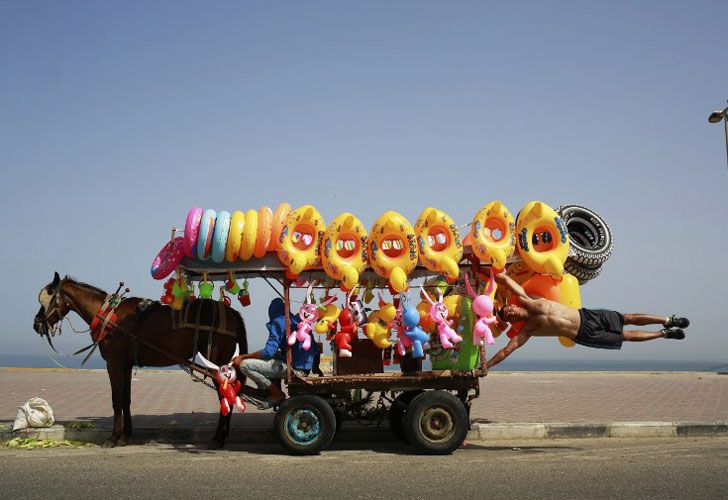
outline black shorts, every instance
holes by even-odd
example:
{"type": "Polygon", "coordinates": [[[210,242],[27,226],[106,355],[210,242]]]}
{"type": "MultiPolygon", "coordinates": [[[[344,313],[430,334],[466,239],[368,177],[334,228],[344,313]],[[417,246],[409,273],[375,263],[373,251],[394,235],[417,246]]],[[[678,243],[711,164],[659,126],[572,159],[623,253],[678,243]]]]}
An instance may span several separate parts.
{"type": "Polygon", "coordinates": [[[620,313],[615,311],[599,309],[587,309],[583,308],[579,310],[580,318],[580,327],[577,335],[574,341],[579,344],[589,347],[607,349],[621,349],[623,338],[624,316],[620,313]]]}

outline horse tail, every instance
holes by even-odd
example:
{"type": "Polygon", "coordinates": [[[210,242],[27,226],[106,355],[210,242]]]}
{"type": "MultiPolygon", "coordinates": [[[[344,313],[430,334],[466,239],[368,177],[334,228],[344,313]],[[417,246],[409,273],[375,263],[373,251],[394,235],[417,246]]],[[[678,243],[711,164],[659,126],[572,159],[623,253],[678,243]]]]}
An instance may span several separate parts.
{"type": "Polygon", "coordinates": [[[236,315],[238,320],[236,329],[237,335],[236,339],[239,349],[240,354],[247,354],[248,352],[247,332],[244,320],[240,312],[232,308],[229,309],[236,315]]]}

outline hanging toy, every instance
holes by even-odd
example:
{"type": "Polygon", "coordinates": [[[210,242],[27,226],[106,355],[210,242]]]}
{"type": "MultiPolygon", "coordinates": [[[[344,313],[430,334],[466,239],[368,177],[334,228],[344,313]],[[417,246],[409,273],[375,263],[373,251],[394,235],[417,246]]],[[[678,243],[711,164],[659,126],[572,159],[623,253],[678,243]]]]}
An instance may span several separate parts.
{"type": "Polygon", "coordinates": [[[227,292],[233,295],[237,295],[240,291],[240,287],[237,283],[235,279],[234,273],[230,269],[228,272],[228,278],[225,285],[227,292]]]}
{"type": "Polygon", "coordinates": [[[242,306],[245,307],[249,306],[251,304],[251,300],[249,292],[249,284],[247,278],[243,280],[243,284],[238,293],[238,299],[242,306]]]}
{"type": "Polygon", "coordinates": [[[173,295],[172,290],[176,280],[173,278],[171,278],[165,282],[164,287],[165,293],[160,299],[163,304],[168,305],[172,305],[174,301],[175,297],[173,295]]]}
{"type": "Polygon", "coordinates": [[[380,309],[370,314],[368,318],[368,322],[364,329],[366,335],[378,348],[382,349],[390,346],[390,331],[392,322],[396,315],[396,309],[393,304],[385,302],[380,293],[379,304],[380,309]]]}
{"type": "Polygon", "coordinates": [[[471,287],[467,273],[465,274],[466,288],[473,299],[472,306],[473,310],[479,317],[474,326],[473,333],[473,345],[483,345],[483,343],[490,345],[494,345],[494,339],[490,329],[490,325],[494,324],[497,320],[493,314],[494,304],[490,296],[494,290],[494,275],[491,267],[489,283],[483,295],[477,295],[471,287]]]}
{"type": "Polygon", "coordinates": [[[370,280],[366,280],[366,285],[363,297],[363,301],[368,304],[374,299],[373,286],[373,282],[370,280]]]}
{"type": "Polygon", "coordinates": [[[219,302],[222,302],[226,307],[230,307],[231,306],[231,302],[230,298],[226,296],[225,292],[225,288],[224,286],[220,286],[219,291],[220,289],[220,295],[219,302]]]}
{"type": "MultiPolygon", "coordinates": [[[[232,361],[228,364],[220,367],[208,360],[198,352],[197,354],[205,366],[216,371],[215,378],[218,384],[218,388],[220,399],[220,411],[223,416],[227,416],[231,411],[234,406],[243,414],[246,410],[246,404],[238,394],[242,385],[240,380],[237,380],[237,371],[232,365],[232,361]]],[[[239,352],[239,348],[236,343],[235,351],[231,360],[238,356],[239,352]]]]}
{"type": "Polygon", "coordinates": [[[343,309],[338,318],[339,328],[334,337],[334,341],[336,345],[339,358],[340,357],[352,357],[352,352],[351,339],[356,338],[356,334],[358,327],[353,319],[352,312],[348,309],[343,309]]]}
{"type": "Polygon", "coordinates": [[[397,337],[396,348],[396,352],[399,357],[404,357],[407,351],[412,345],[410,338],[405,335],[405,325],[403,319],[403,311],[401,306],[398,310],[392,323],[392,327],[397,337]]]}
{"type": "Polygon", "coordinates": [[[182,273],[177,267],[177,277],[174,281],[172,285],[172,295],[174,299],[170,305],[175,311],[179,311],[182,307],[189,296],[190,292],[187,286],[187,281],[182,277],[182,273]]]}
{"type": "Polygon", "coordinates": [[[214,283],[208,280],[208,273],[204,271],[202,279],[198,286],[199,292],[199,298],[204,299],[211,299],[214,288],[214,283]]]}
{"type": "Polygon", "coordinates": [[[430,304],[430,315],[437,325],[438,332],[442,346],[446,349],[450,349],[463,340],[451,327],[454,321],[447,319],[448,313],[448,309],[442,299],[442,293],[438,289],[438,298],[437,302],[433,301],[421,285],[420,286],[423,295],[430,304]]]}
{"type": "Polygon", "coordinates": [[[417,308],[405,303],[402,310],[402,320],[405,327],[404,334],[409,339],[412,349],[412,356],[416,359],[424,357],[424,348],[429,340],[429,335],[419,326],[420,318],[420,314],[417,308]]]}
{"type": "MultiPolygon", "coordinates": [[[[302,343],[303,349],[307,351],[310,349],[313,326],[319,319],[319,311],[318,306],[311,301],[311,291],[314,283],[311,282],[307,291],[305,301],[299,311],[299,316],[301,320],[298,325],[296,331],[290,332],[287,341],[289,346],[294,345],[297,341],[302,343]]],[[[321,305],[326,307],[330,303],[325,303],[321,305]]]]}

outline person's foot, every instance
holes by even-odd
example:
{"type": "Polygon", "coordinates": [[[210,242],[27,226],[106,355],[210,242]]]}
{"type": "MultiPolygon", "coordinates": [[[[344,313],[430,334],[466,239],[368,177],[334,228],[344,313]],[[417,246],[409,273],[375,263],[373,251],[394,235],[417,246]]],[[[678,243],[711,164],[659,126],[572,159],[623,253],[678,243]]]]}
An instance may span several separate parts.
{"type": "Polygon", "coordinates": [[[681,340],[685,338],[685,333],[682,329],[678,328],[667,329],[663,330],[664,338],[668,339],[672,339],[681,340]]]}
{"type": "Polygon", "coordinates": [[[679,317],[675,315],[670,315],[667,319],[663,324],[666,328],[673,328],[675,327],[680,328],[684,328],[688,327],[690,323],[688,319],[683,317],[679,317]]]}

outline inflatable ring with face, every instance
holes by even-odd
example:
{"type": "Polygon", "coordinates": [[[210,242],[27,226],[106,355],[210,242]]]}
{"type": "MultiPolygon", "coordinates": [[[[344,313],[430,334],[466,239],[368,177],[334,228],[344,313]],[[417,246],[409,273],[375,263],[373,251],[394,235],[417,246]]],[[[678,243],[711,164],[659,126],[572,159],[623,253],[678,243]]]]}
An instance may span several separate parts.
{"type": "Polygon", "coordinates": [[[432,271],[445,274],[448,279],[456,279],[459,274],[459,265],[463,252],[463,247],[458,228],[451,217],[442,211],[430,207],[423,210],[415,224],[415,231],[417,239],[420,262],[428,269],[432,271]]]}
{"type": "Polygon", "coordinates": [[[342,288],[347,291],[353,289],[359,281],[360,274],[367,265],[367,234],[361,221],[351,213],[345,212],[336,217],[328,226],[323,238],[321,258],[324,271],[331,278],[342,282],[342,288]]]}
{"type": "Polygon", "coordinates": [[[368,246],[369,250],[369,263],[373,270],[379,275],[389,280],[389,284],[394,292],[401,293],[407,289],[407,277],[416,266],[418,258],[416,240],[413,227],[405,217],[395,211],[388,211],[379,217],[372,227],[369,236],[368,246]]]}
{"type": "Polygon", "coordinates": [[[279,244],[277,250],[280,261],[287,266],[291,274],[297,275],[306,269],[316,267],[320,261],[320,247],[325,228],[324,220],[318,211],[312,205],[305,205],[292,211],[289,215],[279,237],[279,244]]]}

